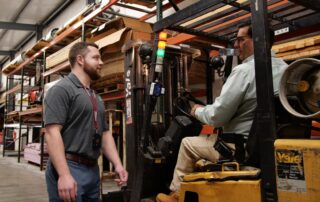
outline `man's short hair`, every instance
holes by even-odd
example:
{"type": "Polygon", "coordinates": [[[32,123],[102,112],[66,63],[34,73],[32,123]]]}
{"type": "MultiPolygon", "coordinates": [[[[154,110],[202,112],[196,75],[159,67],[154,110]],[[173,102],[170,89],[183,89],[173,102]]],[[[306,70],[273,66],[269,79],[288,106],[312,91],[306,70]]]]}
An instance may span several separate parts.
{"type": "MultiPolygon", "coordinates": [[[[239,25],[238,28],[239,29],[245,27],[249,27],[248,32],[248,37],[249,35],[251,39],[252,37],[252,24],[250,22],[246,22],[244,23],[239,25]]],[[[269,28],[269,32],[270,42],[270,46],[272,46],[274,44],[275,38],[274,30],[270,27],[269,28]]]]}
{"type": "Polygon", "coordinates": [[[76,61],[76,57],[79,55],[83,55],[83,56],[87,53],[88,49],[86,49],[90,46],[94,47],[98,49],[99,48],[97,44],[90,42],[76,42],[71,48],[69,52],[69,58],[70,66],[72,67],[74,66],[76,61]]]}

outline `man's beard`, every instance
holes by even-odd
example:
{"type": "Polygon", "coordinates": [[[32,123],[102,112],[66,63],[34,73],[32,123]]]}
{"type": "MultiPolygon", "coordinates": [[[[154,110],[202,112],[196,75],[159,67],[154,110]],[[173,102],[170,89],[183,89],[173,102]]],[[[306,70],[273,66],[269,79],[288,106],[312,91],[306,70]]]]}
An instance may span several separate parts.
{"type": "Polygon", "coordinates": [[[91,69],[87,63],[85,63],[84,66],[84,70],[86,74],[90,77],[90,79],[94,81],[99,79],[101,76],[96,69],[92,68],[91,69]]]}

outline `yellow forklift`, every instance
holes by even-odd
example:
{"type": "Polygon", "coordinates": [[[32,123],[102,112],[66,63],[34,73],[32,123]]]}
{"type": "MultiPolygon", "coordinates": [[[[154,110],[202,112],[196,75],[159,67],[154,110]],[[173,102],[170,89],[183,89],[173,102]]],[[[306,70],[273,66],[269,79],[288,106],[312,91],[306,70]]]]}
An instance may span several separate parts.
{"type": "Polygon", "coordinates": [[[258,120],[256,115],[247,143],[256,153],[249,153],[246,161],[243,165],[236,161],[222,163],[220,171],[192,173],[183,177],[181,188],[179,202],[190,201],[209,202],[232,201],[250,201],[254,202],[267,201],[288,201],[292,202],[309,201],[315,202],[320,200],[320,179],[317,175],[320,168],[319,156],[320,146],[320,140],[310,140],[311,129],[316,130],[320,130],[311,125],[311,120],[318,120],[320,113],[319,107],[320,91],[320,60],[309,58],[294,61],[285,72],[281,80],[279,94],[279,100],[275,99],[276,123],[276,130],[277,138],[274,142],[274,154],[275,170],[271,173],[276,175],[276,189],[277,199],[272,194],[264,196],[260,193],[264,189],[261,177],[263,171],[259,167],[264,168],[261,165],[262,158],[266,155],[261,150],[261,138],[257,137],[262,133],[254,129],[257,125],[258,120]],[[254,145],[249,145],[250,138],[254,139],[254,145]]]}
{"type": "MultiPolygon", "coordinates": [[[[221,171],[190,174],[184,177],[184,181],[181,186],[180,202],[251,201],[310,201],[315,202],[320,200],[320,179],[315,171],[320,170],[320,163],[318,159],[320,144],[319,140],[309,140],[311,127],[311,119],[318,119],[319,104],[318,99],[319,92],[311,95],[307,93],[318,85],[318,80],[314,80],[320,65],[318,60],[303,60],[293,64],[288,69],[287,76],[282,79],[282,93],[277,104],[273,95],[269,38],[267,5],[275,2],[260,0],[251,0],[246,6],[246,11],[250,12],[254,39],[257,100],[258,106],[252,128],[255,132],[244,142],[246,147],[250,147],[248,156],[252,157],[248,164],[231,161],[221,164],[221,171]],[[287,109],[294,116],[284,120],[283,125],[291,121],[299,124],[296,129],[294,124],[287,130],[282,131],[283,138],[292,133],[304,139],[278,139],[277,132],[281,113],[287,113],[287,109]],[[311,109],[303,104],[311,96],[315,97],[311,105],[316,103],[316,107],[311,109]],[[287,91],[298,86],[300,91],[287,91]],[[306,112],[308,117],[296,115],[306,112]],[[275,105],[286,108],[279,111],[275,105]],[[279,114],[275,116],[275,108],[279,114]],[[290,100],[293,95],[294,101],[290,100]]],[[[198,102],[184,89],[188,89],[188,69],[192,60],[198,55],[198,50],[183,45],[177,46],[171,46],[160,42],[165,40],[165,33],[160,33],[165,29],[170,29],[207,38],[211,38],[222,41],[230,39],[191,28],[187,28],[177,25],[191,19],[193,15],[199,15],[216,10],[220,4],[226,4],[241,8],[235,1],[226,1],[212,0],[210,1],[201,1],[194,6],[189,7],[163,19],[158,19],[153,28],[155,36],[153,45],[142,42],[131,42],[122,48],[125,53],[126,109],[126,131],[128,170],[130,174],[128,184],[126,201],[135,202],[141,201],[145,202],[154,201],[154,196],[160,192],[166,192],[171,179],[178,147],[177,143],[183,138],[181,134],[186,130],[193,135],[197,135],[201,129],[201,124],[184,113],[176,107],[181,105],[189,108],[185,103],[185,99],[198,102]],[[164,138],[179,136],[174,140],[164,138]],[[166,145],[170,147],[163,150],[166,145]]],[[[276,16],[271,18],[279,20],[276,16]]]]}

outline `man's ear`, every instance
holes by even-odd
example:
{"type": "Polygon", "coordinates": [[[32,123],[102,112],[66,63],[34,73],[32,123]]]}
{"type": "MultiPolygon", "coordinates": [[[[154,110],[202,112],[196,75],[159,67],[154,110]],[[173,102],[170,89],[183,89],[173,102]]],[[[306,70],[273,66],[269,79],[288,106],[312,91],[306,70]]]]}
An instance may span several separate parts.
{"type": "Polygon", "coordinates": [[[81,67],[84,63],[84,57],[81,55],[77,55],[76,58],[76,63],[78,63],[81,67]]]}

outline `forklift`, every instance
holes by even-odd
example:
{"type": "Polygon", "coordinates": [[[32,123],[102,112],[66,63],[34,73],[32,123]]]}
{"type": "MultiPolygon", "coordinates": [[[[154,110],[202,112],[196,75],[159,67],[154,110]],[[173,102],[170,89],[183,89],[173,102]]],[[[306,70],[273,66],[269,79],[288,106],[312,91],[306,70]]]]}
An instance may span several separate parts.
{"type": "MultiPolygon", "coordinates": [[[[189,102],[202,103],[190,95],[188,87],[188,67],[200,52],[196,49],[185,46],[166,45],[160,42],[165,41],[166,33],[160,31],[164,28],[160,22],[154,26],[155,36],[153,45],[143,42],[131,42],[122,47],[125,54],[125,91],[127,162],[127,169],[130,175],[126,192],[129,194],[128,201],[133,202],[146,201],[154,201],[154,196],[160,192],[167,192],[177,156],[179,143],[187,130],[189,135],[198,135],[202,127],[201,123],[189,116],[188,117],[189,102]]],[[[270,53],[269,32],[267,23],[266,2],[261,0],[256,0],[251,2],[255,62],[257,97],[258,106],[256,111],[254,127],[257,132],[255,136],[255,156],[258,160],[255,167],[244,166],[235,161],[223,163],[220,171],[198,173],[185,176],[184,181],[181,186],[179,202],[190,201],[195,202],[234,201],[318,201],[320,197],[320,180],[316,177],[320,164],[317,160],[320,144],[318,140],[285,139],[277,139],[277,127],[275,111],[275,100],[273,94],[270,53]],[[228,167],[235,167],[230,171],[228,167]]],[[[287,77],[283,78],[281,83],[280,104],[290,113],[304,123],[306,130],[302,137],[307,137],[311,130],[311,119],[318,120],[318,108],[304,110],[308,117],[295,115],[303,111],[296,112],[296,106],[306,109],[301,98],[302,91],[296,92],[288,91],[290,83],[286,80],[293,75],[289,72],[287,77]],[[296,98],[297,104],[293,106],[289,98],[293,94],[296,98]]],[[[299,72],[300,77],[294,77],[295,85],[310,85],[305,92],[318,86],[317,73],[319,66],[319,60],[304,60],[298,61],[288,68],[299,72]]]]}
{"type": "MultiPolygon", "coordinates": [[[[126,131],[127,169],[130,174],[127,187],[130,194],[130,201],[140,201],[140,198],[151,201],[157,193],[167,191],[167,188],[172,178],[172,172],[174,168],[180,143],[187,130],[189,135],[198,135],[202,128],[201,123],[190,117],[185,116],[184,111],[180,108],[188,104],[183,98],[193,98],[188,89],[188,71],[194,58],[200,56],[200,51],[191,47],[170,45],[162,46],[161,42],[165,43],[166,33],[162,31],[159,35],[160,47],[156,47],[158,43],[152,45],[146,42],[134,42],[126,44],[123,48],[123,52],[125,52],[125,77],[126,131]],[[150,67],[152,62],[152,57],[157,57],[155,72],[150,67]],[[155,51],[158,55],[152,55],[155,51]],[[153,77],[154,75],[156,79],[149,79],[153,77]],[[156,52],[154,47],[158,48],[156,52]],[[156,104],[157,99],[159,104],[156,104]]],[[[204,104],[200,101],[194,99],[195,103],[204,104]]]]}

